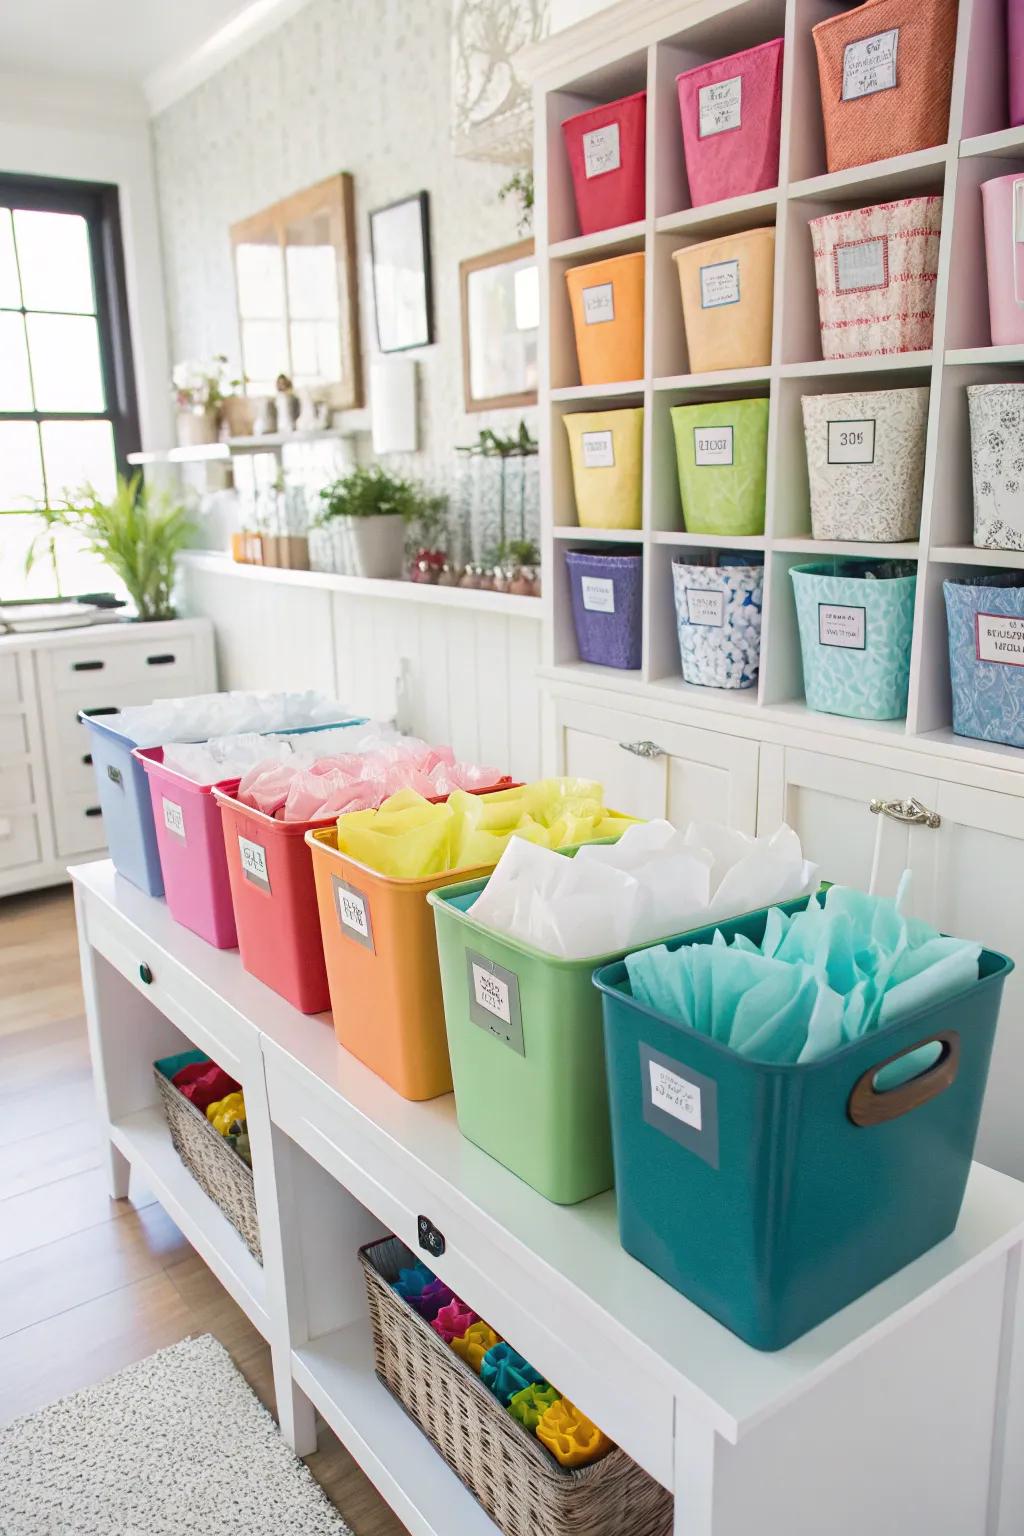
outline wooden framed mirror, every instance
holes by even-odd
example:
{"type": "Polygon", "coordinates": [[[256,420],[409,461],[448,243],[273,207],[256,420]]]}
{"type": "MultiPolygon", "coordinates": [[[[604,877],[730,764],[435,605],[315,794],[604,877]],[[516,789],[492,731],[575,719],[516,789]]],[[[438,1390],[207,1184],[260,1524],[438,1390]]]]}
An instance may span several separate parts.
{"type": "Polygon", "coordinates": [[[463,370],[465,409],[471,412],[537,404],[539,313],[539,279],[532,238],[460,262],[463,370]]]}

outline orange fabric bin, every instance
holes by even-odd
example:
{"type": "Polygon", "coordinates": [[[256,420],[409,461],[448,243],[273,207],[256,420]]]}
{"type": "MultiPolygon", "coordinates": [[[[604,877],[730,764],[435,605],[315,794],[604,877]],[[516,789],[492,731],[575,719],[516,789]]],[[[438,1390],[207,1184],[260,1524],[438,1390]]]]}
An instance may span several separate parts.
{"type": "Polygon", "coordinates": [[[763,227],[684,247],[673,253],[679,278],[690,374],[768,365],[771,361],[773,319],[775,228],[763,227]]]}
{"type": "Polygon", "coordinates": [[[609,258],[567,270],[565,274],[572,312],[581,385],[589,385],[642,379],[644,372],[644,303],[645,257],[642,251],[609,258]]]}
{"type": "Polygon", "coordinates": [[[833,172],[938,145],[946,142],[957,24],[957,0],[865,0],[864,4],[824,20],[811,29],[817,53],[828,172],[833,172]]]}

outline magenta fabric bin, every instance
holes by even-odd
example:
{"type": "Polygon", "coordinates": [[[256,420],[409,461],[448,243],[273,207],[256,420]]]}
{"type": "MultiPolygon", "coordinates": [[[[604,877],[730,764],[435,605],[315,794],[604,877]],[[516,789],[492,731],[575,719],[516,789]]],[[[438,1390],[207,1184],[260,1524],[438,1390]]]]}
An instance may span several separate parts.
{"type": "MultiPolygon", "coordinates": [[[[163,765],[163,747],[135,748],[133,755],[142,763],[148,779],[167,906],[175,920],[217,948],[230,949],[238,945],[221,815],[210,786],[202,785],[163,765]]],[[[235,795],[240,781],[236,777],[215,786],[226,794],[235,795]]]]}
{"type": "Polygon", "coordinates": [[[780,141],[783,39],[779,38],[680,74],[676,81],[691,202],[695,206],[775,187],[778,181],[780,141]]]}
{"type": "Polygon", "coordinates": [[[1007,0],[1007,24],[1009,115],[1009,126],[1014,127],[1024,125],[1024,0],[1007,0]]]}
{"type": "Polygon", "coordinates": [[[580,233],[586,235],[644,219],[646,204],[646,91],[640,91],[628,97],[584,111],[562,122],[562,130],[571,169],[580,233]]]}
{"type": "Polygon", "coordinates": [[[580,659],[589,663],[635,671],[641,667],[643,555],[589,551],[567,551],[565,558],[571,593],[571,605],[580,659]]]}

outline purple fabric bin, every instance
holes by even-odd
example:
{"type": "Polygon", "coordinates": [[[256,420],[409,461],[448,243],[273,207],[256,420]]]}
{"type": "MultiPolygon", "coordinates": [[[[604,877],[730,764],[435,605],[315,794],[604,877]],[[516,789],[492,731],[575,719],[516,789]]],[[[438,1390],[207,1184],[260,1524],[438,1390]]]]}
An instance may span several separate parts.
{"type": "Polygon", "coordinates": [[[641,667],[643,570],[641,554],[606,553],[587,551],[568,551],[565,557],[570,585],[573,617],[580,657],[583,661],[622,669],[637,670],[641,667]]]}

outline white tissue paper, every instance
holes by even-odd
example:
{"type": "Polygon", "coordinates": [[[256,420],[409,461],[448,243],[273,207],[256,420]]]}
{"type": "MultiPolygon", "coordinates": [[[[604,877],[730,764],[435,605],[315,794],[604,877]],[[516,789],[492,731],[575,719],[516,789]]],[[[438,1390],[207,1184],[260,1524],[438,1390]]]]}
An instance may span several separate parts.
{"type": "Polygon", "coordinates": [[[355,712],[313,689],[300,692],[228,692],[160,700],[141,706],[130,706],[103,722],[140,746],[164,745],[169,742],[200,742],[215,737],[282,730],[345,720],[355,712]]]}
{"type": "Polygon", "coordinates": [[[512,838],[488,882],[470,910],[472,917],[490,928],[563,960],[595,959],[813,892],[817,886],[817,867],[804,860],[798,835],[785,824],[770,838],[755,838],[713,823],[692,823],[683,831],[659,820],[629,827],[615,845],[585,845],[571,858],[519,838],[512,838]]]}
{"type": "Polygon", "coordinates": [[[296,767],[341,754],[363,755],[385,749],[397,749],[413,738],[403,738],[389,723],[369,721],[347,726],[267,735],[252,733],[214,737],[204,742],[164,744],[164,765],[204,786],[241,778],[254,768],[268,769],[277,764],[286,762],[296,767]]]}

